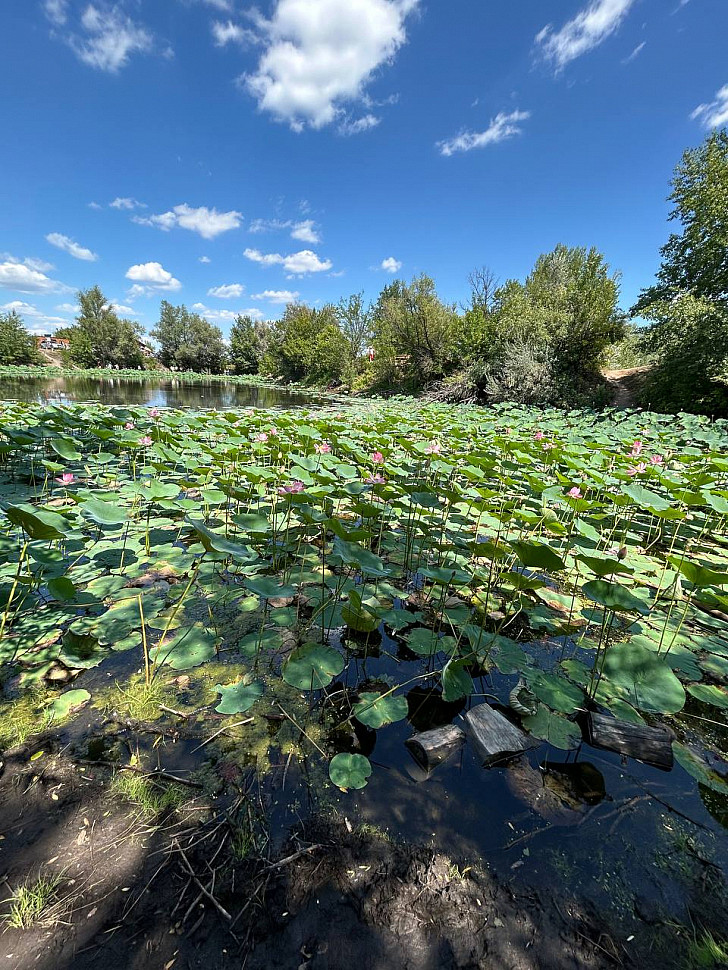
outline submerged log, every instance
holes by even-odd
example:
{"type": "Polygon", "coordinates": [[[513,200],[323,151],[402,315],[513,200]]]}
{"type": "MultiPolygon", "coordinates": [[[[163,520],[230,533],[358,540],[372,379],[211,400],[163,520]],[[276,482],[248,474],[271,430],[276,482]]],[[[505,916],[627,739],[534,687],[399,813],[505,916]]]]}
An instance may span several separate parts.
{"type": "Polygon", "coordinates": [[[464,743],[465,735],[462,729],[455,725],[451,724],[435,728],[416,734],[405,741],[405,745],[418,764],[428,772],[448,758],[464,743]]]}
{"type": "Polygon", "coordinates": [[[480,760],[486,765],[502,756],[516,754],[538,746],[541,742],[527,735],[486,702],[471,709],[465,716],[466,727],[471,741],[480,760]]]}
{"type": "Polygon", "coordinates": [[[611,716],[591,712],[588,719],[588,740],[593,746],[616,752],[636,759],[654,766],[669,770],[673,765],[672,736],[669,730],[663,727],[655,727],[624,721],[611,716]]]}

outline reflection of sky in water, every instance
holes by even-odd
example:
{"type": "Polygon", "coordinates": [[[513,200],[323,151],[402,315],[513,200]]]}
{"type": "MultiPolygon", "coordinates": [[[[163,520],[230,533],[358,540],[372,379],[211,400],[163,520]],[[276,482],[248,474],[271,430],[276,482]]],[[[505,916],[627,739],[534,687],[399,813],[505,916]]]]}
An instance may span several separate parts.
{"type": "Polygon", "coordinates": [[[171,379],[125,380],[110,376],[106,378],[72,377],[46,378],[0,379],[0,400],[15,400],[37,403],[65,403],[93,401],[111,405],[149,406],[179,408],[190,407],[219,408],[248,407],[269,408],[313,405],[322,400],[313,396],[280,388],[218,382],[187,383],[171,379]]]}

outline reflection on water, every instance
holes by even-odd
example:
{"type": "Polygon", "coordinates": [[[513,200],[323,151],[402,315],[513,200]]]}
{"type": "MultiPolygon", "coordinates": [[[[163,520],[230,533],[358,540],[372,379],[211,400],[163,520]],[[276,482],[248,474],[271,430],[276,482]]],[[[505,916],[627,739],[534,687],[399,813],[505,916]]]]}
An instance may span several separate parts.
{"type": "Polygon", "coordinates": [[[136,380],[122,379],[111,376],[102,378],[81,376],[51,378],[0,378],[0,400],[11,400],[40,403],[98,402],[111,405],[131,405],[182,408],[202,408],[217,409],[247,407],[274,408],[309,406],[323,403],[327,399],[278,387],[207,381],[189,383],[171,378],[155,378],[136,380]]]}

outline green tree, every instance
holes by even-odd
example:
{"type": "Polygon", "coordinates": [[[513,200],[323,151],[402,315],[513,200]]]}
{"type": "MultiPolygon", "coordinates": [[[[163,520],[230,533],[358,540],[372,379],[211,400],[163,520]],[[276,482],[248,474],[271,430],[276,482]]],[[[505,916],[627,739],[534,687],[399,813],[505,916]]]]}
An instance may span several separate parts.
{"type": "Polygon", "coordinates": [[[651,321],[646,343],[657,359],[642,388],[641,401],[655,409],[671,411],[683,410],[723,416],[728,415],[728,132],[724,129],[710,134],[698,148],[687,150],[675,170],[669,200],[675,204],[669,218],[680,222],[680,231],[671,234],[661,251],[662,261],[655,285],[643,290],[631,313],[651,321]]]}
{"type": "Polygon", "coordinates": [[[281,319],[273,324],[270,330],[268,347],[261,366],[263,370],[292,381],[305,381],[315,383],[326,383],[342,380],[349,357],[349,346],[337,323],[336,311],[333,306],[327,305],[319,309],[309,307],[304,304],[288,304],[281,319]]]}
{"type": "Polygon", "coordinates": [[[135,368],[144,366],[144,358],[140,345],[142,330],[140,326],[124,319],[119,318],[97,285],[78,293],[79,312],[76,319],[76,324],[68,330],[70,345],[68,356],[73,363],[83,367],[104,367],[110,365],[122,368],[135,368]]]}
{"type": "Polygon", "coordinates": [[[348,345],[352,365],[356,364],[361,358],[371,339],[372,329],[373,309],[371,305],[364,305],[363,292],[359,292],[339,301],[336,308],[336,315],[339,327],[348,345]]]}
{"type": "Polygon", "coordinates": [[[266,325],[260,322],[256,322],[249,316],[238,315],[231,329],[230,338],[230,359],[235,375],[258,374],[261,360],[265,352],[267,341],[267,330],[266,325]]]}
{"type": "Polygon", "coordinates": [[[227,351],[221,330],[197,314],[191,312],[184,306],[174,306],[163,300],[160,310],[160,320],[150,334],[160,345],[159,358],[164,366],[180,370],[214,373],[223,372],[226,363],[227,351]]]}
{"type": "Polygon", "coordinates": [[[21,316],[14,310],[4,313],[0,313],[0,364],[34,364],[39,362],[39,358],[32,335],[26,330],[21,316]]]}
{"type": "Polygon", "coordinates": [[[413,279],[410,284],[397,280],[387,285],[380,295],[373,312],[373,342],[375,350],[375,370],[380,380],[405,383],[415,390],[451,371],[457,362],[459,319],[454,307],[445,305],[438,297],[433,280],[424,274],[413,279]]]}

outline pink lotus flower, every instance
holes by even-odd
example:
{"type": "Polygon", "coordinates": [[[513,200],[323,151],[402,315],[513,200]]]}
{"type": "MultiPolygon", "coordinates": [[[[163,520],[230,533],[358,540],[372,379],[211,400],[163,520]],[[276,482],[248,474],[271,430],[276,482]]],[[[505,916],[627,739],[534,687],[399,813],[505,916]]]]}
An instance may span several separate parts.
{"type": "Polygon", "coordinates": [[[70,473],[64,473],[55,479],[55,481],[65,486],[72,484],[76,479],[74,474],[70,473]]]}
{"type": "Polygon", "coordinates": [[[365,483],[374,485],[378,484],[382,484],[386,483],[385,477],[380,474],[374,474],[370,475],[364,479],[365,483]]]}
{"type": "Polygon", "coordinates": [[[582,498],[582,492],[578,486],[574,486],[567,492],[568,496],[574,499],[578,499],[582,498]]]}
{"type": "Polygon", "coordinates": [[[654,466],[662,466],[664,462],[663,456],[659,455],[652,455],[650,458],[650,463],[654,466]]]}
{"type": "Polygon", "coordinates": [[[273,426],[272,425],[269,429],[269,435],[275,437],[279,435],[277,428],[273,426]]]}
{"type": "Polygon", "coordinates": [[[124,426],[125,430],[131,430],[135,427],[133,422],[126,422],[124,426]]]}
{"type": "Polygon", "coordinates": [[[268,441],[268,434],[264,432],[261,432],[255,436],[254,440],[257,442],[264,443],[268,441]]]}
{"type": "Polygon", "coordinates": [[[161,412],[158,408],[154,407],[150,409],[149,414],[151,417],[155,418],[159,417],[161,412]]]}
{"type": "Polygon", "coordinates": [[[426,446],[425,451],[426,454],[440,454],[442,449],[441,448],[441,444],[437,441],[432,441],[426,446]]]}
{"type": "Polygon", "coordinates": [[[372,456],[372,460],[374,464],[384,464],[384,457],[382,453],[378,451],[375,451],[372,456]]]}
{"type": "Polygon", "coordinates": [[[284,495],[297,494],[302,492],[306,488],[303,482],[299,480],[294,480],[289,483],[279,488],[278,489],[278,495],[284,495]]]}
{"type": "Polygon", "coordinates": [[[541,441],[544,437],[544,433],[540,430],[536,432],[534,436],[536,441],[541,441]]]}
{"type": "Polygon", "coordinates": [[[638,456],[642,452],[643,444],[641,440],[638,439],[634,441],[630,455],[634,457],[638,456]]]}
{"type": "Polygon", "coordinates": [[[139,439],[139,445],[144,447],[152,445],[152,439],[148,436],[144,436],[139,439]]]}
{"type": "Polygon", "coordinates": [[[322,443],[318,443],[314,446],[316,454],[326,454],[331,453],[332,450],[330,445],[327,441],[322,443]]]}
{"type": "Polygon", "coordinates": [[[555,443],[546,441],[542,443],[542,450],[547,451],[553,450],[556,446],[555,443]]]}
{"type": "Polygon", "coordinates": [[[642,474],[647,470],[647,466],[644,462],[640,462],[635,466],[628,468],[627,473],[628,475],[633,476],[640,474],[642,474]]]}

